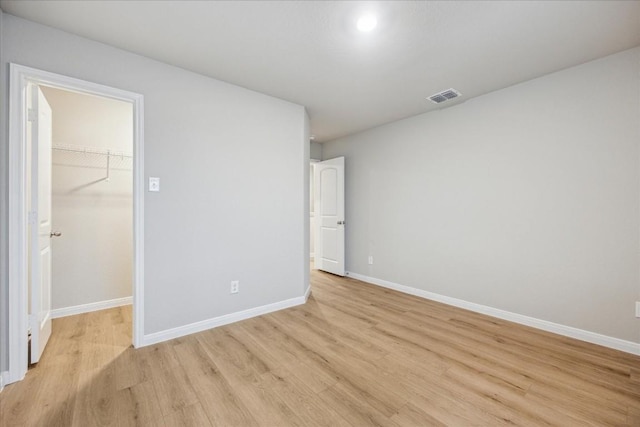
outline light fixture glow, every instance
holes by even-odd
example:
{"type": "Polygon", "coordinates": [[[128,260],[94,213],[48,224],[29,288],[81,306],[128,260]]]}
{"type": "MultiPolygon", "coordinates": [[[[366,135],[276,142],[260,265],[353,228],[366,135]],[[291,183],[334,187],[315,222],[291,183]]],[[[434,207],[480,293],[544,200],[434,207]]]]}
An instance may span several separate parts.
{"type": "Polygon", "coordinates": [[[373,30],[377,25],[377,21],[376,17],[370,14],[363,16],[359,18],[357,22],[357,29],[363,32],[368,32],[373,30]]]}

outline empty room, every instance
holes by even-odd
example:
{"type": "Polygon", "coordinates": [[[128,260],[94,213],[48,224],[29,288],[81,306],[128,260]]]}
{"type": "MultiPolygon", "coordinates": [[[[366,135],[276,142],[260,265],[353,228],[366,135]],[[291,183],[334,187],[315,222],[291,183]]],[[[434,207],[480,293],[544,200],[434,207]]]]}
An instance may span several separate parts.
{"type": "Polygon", "coordinates": [[[0,426],[502,426],[640,426],[640,1],[0,1],[0,426]]]}

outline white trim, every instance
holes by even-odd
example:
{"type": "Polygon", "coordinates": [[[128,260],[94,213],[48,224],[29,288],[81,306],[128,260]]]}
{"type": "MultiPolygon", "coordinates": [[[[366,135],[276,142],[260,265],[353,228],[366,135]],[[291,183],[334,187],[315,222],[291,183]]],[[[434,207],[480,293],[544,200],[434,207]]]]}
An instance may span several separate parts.
{"type": "Polygon", "coordinates": [[[9,107],[10,120],[9,125],[9,179],[8,184],[9,228],[8,241],[9,245],[8,282],[8,324],[9,376],[8,383],[21,380],[27,372],[27,346],[22,344],[28,335],[24,332],[28,329],[27,308],[27,273],[26,217],[27,213],[25,188],[26,152],[23,137],[25,130],[22,125],[24,121],[24,112],[26,103],[25,76],[13,69],[13,63],[10,68],[9,107]]]}
{"type": "Polygon", "coordinates": [[[133,107],[134,121],[133,150],[134,154],[133,177],[134,268],[133,287],[133,345],[139,347],[144,331],[144,306],[143,302],[144,290],[144,271],[143,250],[144,234],[143,224],[144,214],[144,157],[144,124],[143,95],[77,79],[11,63],[10,68],[9,109],[10,114],[9,127],[9,180],[8,184],[9,220],[9,256],[8,271],[9,282],[8,319],[9,373],[7,384],[21,380],[27,372],[27,289],[27,237],[26,180],[26,121],[24,115],[26,108],[26,91],[27,83],[51,86],[76,92],[101,96],[131,103],[133,107]]]}
{"type": "Polygon", "coordinates": [[[311,287],[309,284],[305,292],[304,297],[304,303],[306,303],[311,294],[311,287]]]}
{"type": "Polygon", "coordinates": [[[365,282],[401,292],[457,307],[539,329],[572,338],[633,354],[640,355],[640,343],[633,342],[588,331],[535,318],[462,300],[399,284],[351,272],[347,272],[346,276],[365,282]]]}
{"type": "Polygon", "coordinates": [[[144,99],[143,95],[126,92],[133,97],[133,128],[134,135],[133,146],[133,239],[133,286],[132,335],[133,345],[136,349],[141,346],[144,333],[144,287],[145,279],[144,268],[144,197],[145,193],[144,156],[144,99]]]}
{"type": "Polygon", "coordinates": [[[266,305],[253,308],[205,320],[174,328],[146,335],[143,338],[143,346],[150,345],[177,338],[206,330],[221,326],[255,317],[299,305],[305,304],[311,288],[308,288],[305,296],[297,297],[266,305]]]}
{"type": "Polygon", "coordinates": [[[0,391],[1,393],[4,388],[5,384],[8,384],[9,372],[7,371],[4,371],[0,372],[0,391]]]}
{"type": "Polygon", "coordinates": [[[85,313],[107,309],[121,306],[132,305],[133,297],[124,297],[122,298],[114,299],[79,305],[55,309],[51,311],[51,318],[54,319],[69,316],[85,313]]]}

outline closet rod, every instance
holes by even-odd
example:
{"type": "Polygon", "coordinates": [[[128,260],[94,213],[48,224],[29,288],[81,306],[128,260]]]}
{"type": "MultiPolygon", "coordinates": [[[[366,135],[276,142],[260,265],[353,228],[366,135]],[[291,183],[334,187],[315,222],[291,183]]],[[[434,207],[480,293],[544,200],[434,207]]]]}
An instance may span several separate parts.
{"type": "Polygon", "coordinates": [[[55,150],[71,152],[89,154],[106,155],[112,157],[129,158],[133,158],[132,154],[127,153],[119,151],[115,151],[88,147],[84,147],[64,145],[53,145],[51,149],[55,150]]]}

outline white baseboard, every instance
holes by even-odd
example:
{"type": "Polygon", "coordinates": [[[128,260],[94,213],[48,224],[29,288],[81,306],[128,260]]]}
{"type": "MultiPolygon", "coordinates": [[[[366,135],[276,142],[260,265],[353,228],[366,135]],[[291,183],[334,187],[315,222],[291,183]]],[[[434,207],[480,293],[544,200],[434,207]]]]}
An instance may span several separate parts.
{"type": "Polygon", "coordinates": [[[633,342],[588,331],[535,318],[462,300],[403,285],[347,271],[346,276],[365,282],[401,292],[487,315],[543,330],[587,342],[633,354],[640,355],[640,343],[633,342]]]}
{"type": "Polygon", "coordinates": [[[0,393],[3,390],[5,385],[9,383],[9,372],[7,371],[4,371],[0,372],[0,393]]]}
{"type": "Polygon", "coordinates": [[[306,289],[304,295],[304,303],[306,303],[307,302],[309,297],[310,297],[311,292],[311,288],[310,284],[309,284],[306,289]]]}
{"type": "Polygon", "coordinates": [[[266,305],[201,321],[186,325],[162,331],[144,335],[142,339],[142,346],[146,346],[177,338],[210,329],[277,311],[295,306],[305,304],[310,293],[310,286],[303,296],[297,297],[266,305]]]}
{"type": "Polygon", "coordinates": [[[80,305],[62,308],[51,310],[51,316],[53,319],[63,317],[85,313],[95,311],[132,304],[132,297],[121,298],[80,305]]]}

